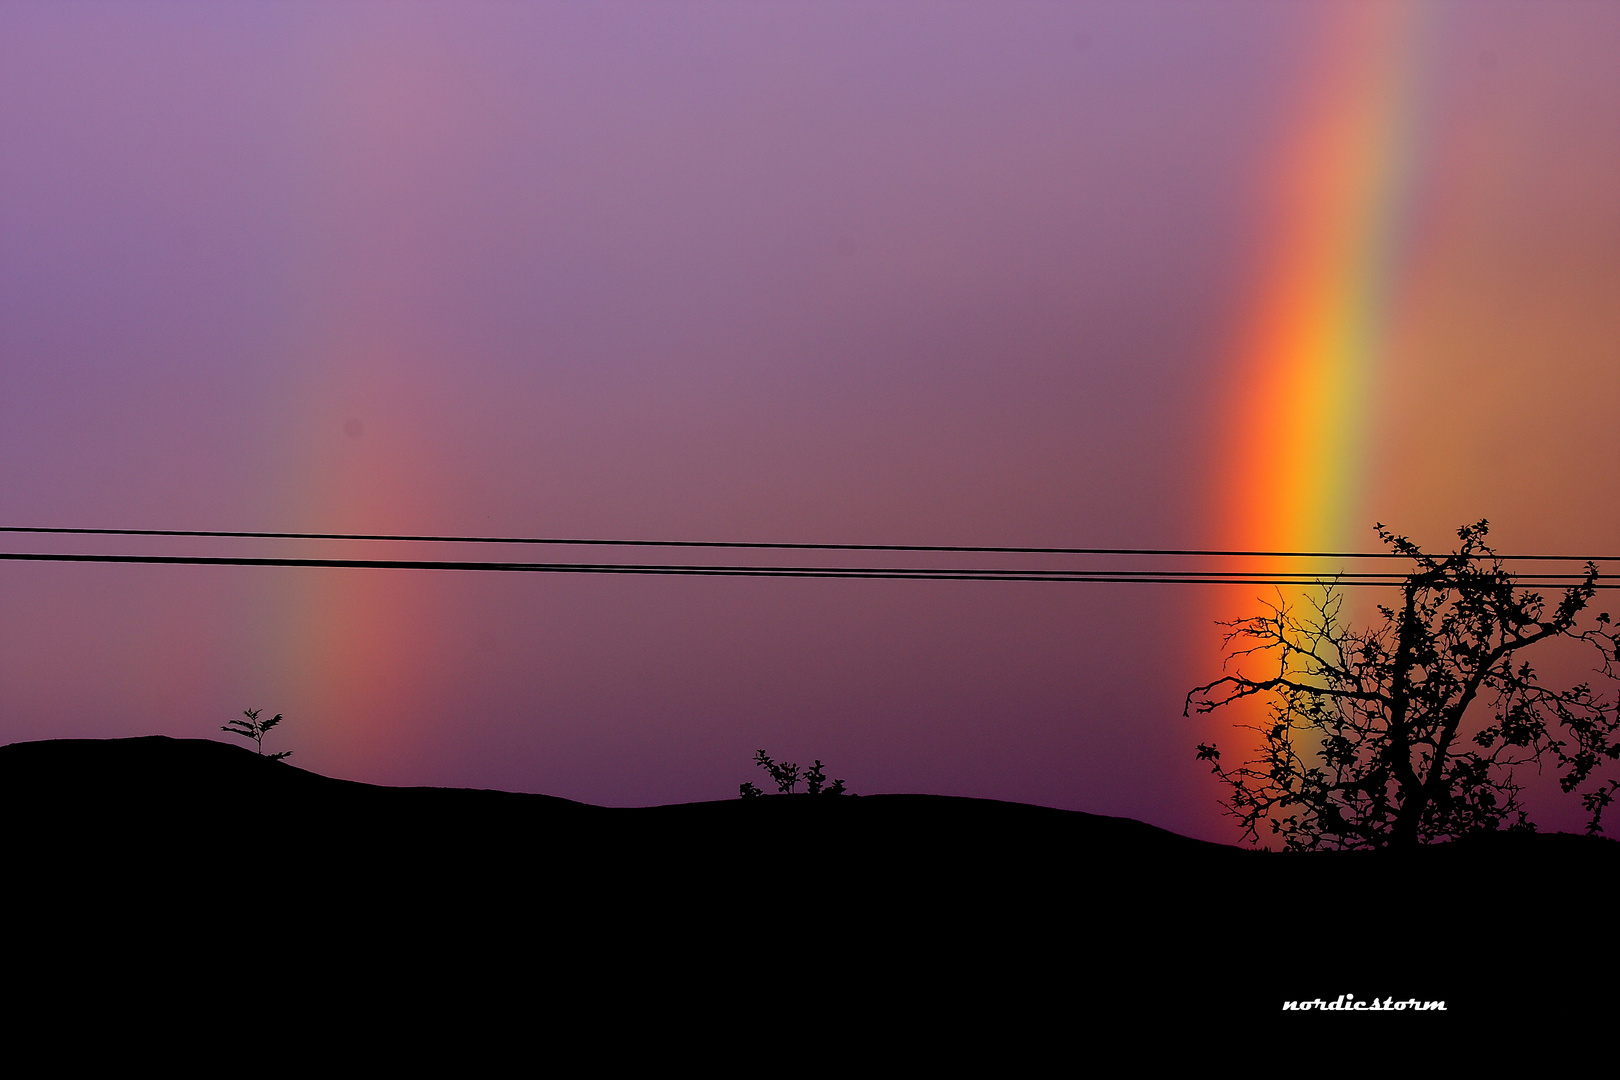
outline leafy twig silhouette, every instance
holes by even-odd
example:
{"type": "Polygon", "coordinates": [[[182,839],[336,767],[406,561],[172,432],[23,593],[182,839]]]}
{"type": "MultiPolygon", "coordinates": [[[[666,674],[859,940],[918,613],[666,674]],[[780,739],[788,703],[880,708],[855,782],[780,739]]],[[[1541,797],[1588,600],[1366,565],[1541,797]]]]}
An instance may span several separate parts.
{"type": "MultiPolygon", "coordinates": [[[[283,718],[279,713],[264,722],[258,719],[262,709],[248,709],[244,711],[244,718],[231,719],[221,730],[229,733],[236,734],[254,741],[258,754],[263,755],[262,740],[266,733],[281,722],[283,718]]],[[[273,760],[280,760],[291,755],[291,750],[268,755],[273,760]]]]}

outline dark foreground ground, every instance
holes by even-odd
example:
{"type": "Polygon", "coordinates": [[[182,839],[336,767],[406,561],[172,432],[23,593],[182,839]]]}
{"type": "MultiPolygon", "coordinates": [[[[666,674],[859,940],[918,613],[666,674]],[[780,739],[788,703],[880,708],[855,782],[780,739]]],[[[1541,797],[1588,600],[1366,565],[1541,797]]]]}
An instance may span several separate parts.
{"type": "Polygon", "coordinates": [[[735,1041],[748,1061],[836,1035],[841,1045],[945,1047],[1106,1040],[1145,1030],[1266,1032],[1308,1023],[1347,1030],[1532,1017],[1571,1024],[1613,1017],[1611,980],[1589,981],[1587,959],[1610,968],[1620,843],[1564,835],[1510,836],[1436,847],[1404,860],[1366,854],[1272,855],[1199,842],[1131,821],[1008,803],[931,796],[779,797],[640,809],[605,809],[543,796],[469,790],[384,788],[330,779],[222,743],[159,738],[55,741],[0,746],[8,980],[40,1015],[126,1000],[272,1033],[375,1023],[406,1029],[453,1023],[536,1039],[602,1039],[602,1054],[735,1041]],[[1448,1014],[1285,1014],[1284,1001],[1445,1000],[1448,1014]]]}

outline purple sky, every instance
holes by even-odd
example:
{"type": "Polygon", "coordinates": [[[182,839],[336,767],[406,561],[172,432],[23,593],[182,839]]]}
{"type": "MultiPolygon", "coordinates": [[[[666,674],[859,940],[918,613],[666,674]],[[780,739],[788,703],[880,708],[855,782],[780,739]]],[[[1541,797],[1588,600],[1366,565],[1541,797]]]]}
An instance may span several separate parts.
{"type": "MultiPolygon", "coordinates": [[[[1371,547],[1373,519],[1442,546],[1459,523],[1489,516],[1500,547],[1619,553],[1610,420],[1620,402],[1620,5],[1590,4],[930,3],[4,4],[0,29],[0,524],[874,543],[1179,547],[1229,542],[1222,509],[1244,340],[1283,236],[1278,165],[1310,140],[1333,87],[1404,86],[1402,140],[1364,144],[1400,167],[1382,336],[1373,352],[1351,546],[1371,547]],[[1360,49],[1351,30],[1368,8],[1405,14],[1397,50],[1360,49]]],[[[1213,617],[1247,613],[1257,589],[1165,586],[622,578],[0,563],[0,740],[150,734],[207,737],[246,706],[287,715],[272,741],[305,768],[371,782],[503,787],[622,805],[727,797],[753,775],[752,752],[827,764],[857,792],[920,791],[1005,798],[1136,817],[1198,836],[1233,839],[1193,745],[1221,728],[1180,718],[1182,695],[1220,666],[1213,617]]],[[[339,548],[20,538],[7,549],[304,554],[339,548]]]]}

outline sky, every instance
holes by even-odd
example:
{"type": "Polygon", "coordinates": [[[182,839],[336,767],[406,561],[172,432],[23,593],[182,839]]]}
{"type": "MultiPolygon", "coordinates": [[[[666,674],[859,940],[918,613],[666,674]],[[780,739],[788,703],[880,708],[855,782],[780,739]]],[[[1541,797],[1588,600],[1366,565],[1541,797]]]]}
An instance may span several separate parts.
{"type": "MultiPolygon", "coordinates": [[[[173,3],[0,5],[0,526],[936,545],[1373,550],[1375,521],[1442,551],[1460,525],[1487,517],[1498,550],[1620,556],[1613,425],[1620,392],[1620,6],[1610,2],[840,3],[173,3]]],[[[1183,718],[1186,691],[1220,675],[1222,620],[1256,612],[1259,586],[498,574],[361,569],[0,563],[0,740],[157,734],[211,738],[246,707],[286,716],[266,744],[306,769],[372,783],[507,788],[622,806],[732,797],[760,748],[780,760],[821,760],[853,790],[985,796],[1137,818],[1193,836],[1236,841],[1195,744],[1231,736],[1232,717],[1183,718]]],[[[513,559],[509,549],[9,535],[5,551],[513,559]]],[[[522,558],[854,563],[855,555],[618,553],[547,546],[522,558]]],[[[1542,827],[1578,828],[1578,808],[1546,799],[1542,827]]],[[[953,565],[951,556],[871,555],[865,564],[953,565]]]]}

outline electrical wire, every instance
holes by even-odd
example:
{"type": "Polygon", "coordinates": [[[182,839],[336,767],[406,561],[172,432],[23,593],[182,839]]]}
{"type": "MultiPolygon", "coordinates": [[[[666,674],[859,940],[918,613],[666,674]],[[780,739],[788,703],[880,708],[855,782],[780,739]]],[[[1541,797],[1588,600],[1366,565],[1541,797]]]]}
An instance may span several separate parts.
{"type": "MultiPolygon", "coordinates": [[[[1216,549],[1140,548],[1121,547],[1103,548],[940,545],[864,544],[567,538],[409,534],[322,533],[144,529],[100,529],[45,527],[0,526],[0,533],[75,535],[359,541],[390,542],[734,549],[861,551],[1149,556],[1356,559],[1404,559],[1408,556],[1388,551],[1352,552],[1273,551],[1216,549]]],[[[1556,555],[1495,555],[1500,561],[1587,562],[1620,561],[1620,557],[1556,555]]]]}
{"type": "MultiPolygon", "coordinates": [[[[696,576],[895,579],[1168,584],[1320,585],[1393,587],[1405,583],[1404,575],[1369,573],[1314,573],[1306,571],[1043,570],[980,568],[753,566],[718,566],[683,564],[549,563],[466,561],[219,557],[0,552],[0,560],[11,561],[125,564],[484,571],[491,572],[696,576]]],[[[1517,587],[1564,587],[1586,579],[1586,575],[1549,573],[1515,581],[1517,587]]],[[[1594,589],[1620,589],[1620,575],[1595,575],[1594,589]]]]}

